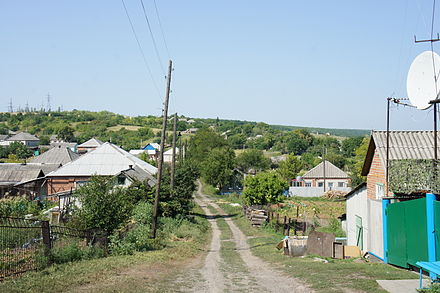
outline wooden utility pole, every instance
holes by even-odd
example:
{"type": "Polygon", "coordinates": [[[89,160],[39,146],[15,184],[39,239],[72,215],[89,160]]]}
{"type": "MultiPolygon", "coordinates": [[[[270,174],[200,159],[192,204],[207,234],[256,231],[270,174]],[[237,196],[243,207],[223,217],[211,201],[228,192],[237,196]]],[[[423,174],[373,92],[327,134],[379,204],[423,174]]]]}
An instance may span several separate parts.
{"type": "Polygon", "coordinates": [[[159,207],[160,191],[162,175],[163,163],[163,156],[165,144],[166,131],[167,125],[167,119],[170,90],[171,80],[172,64],[172,60],[169,61],[169,66],[167,80],[166,96],[165,99],[163,115],[163,124],[162,128],[160,148],[159,152],[158,165],[157,178],[155,199],[154,203],[152,225],[152,232],[151,236],[153,239],[156,238],[157,226],[157,222],[159,207]]]}
{"type": "Polygon", "coordinates": [[[175,173],[176,153],[176,141],[177,121],[177,113],[174,114],[173,128],[173,132],[172,151],[172,155],[171,172],[171,176],[170,183],[171,191],[174,192],[174,185],[175,173]]]}

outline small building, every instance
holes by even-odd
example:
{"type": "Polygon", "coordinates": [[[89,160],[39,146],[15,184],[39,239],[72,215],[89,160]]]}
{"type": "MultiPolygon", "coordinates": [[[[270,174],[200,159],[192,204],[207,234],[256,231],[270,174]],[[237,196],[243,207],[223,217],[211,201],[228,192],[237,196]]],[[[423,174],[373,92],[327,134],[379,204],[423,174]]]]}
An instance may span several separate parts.
{"type": "Polygon", "coordinates": [[[157,157],[158,159],[160,148],[161,150],[160,144],[156,143],[150,143],[141,149],[143,150],[147,153],[149,158],[153,160],[157,160],[157,157]]]}
{"type": "Polygon", "coordinates": [[[18,163],[0,163],[0,198],[8,196],[26,195],[29,199],[33,199],[38,196],[46,194],[46,189],[44,185],[44,178],[46,174],[58,168],[58,165],[48,164],[48,165],[33,163],[22,164],[18,163]]]}
{"type": "Polygon", "coordinates": [[[116,176],[125,170],[139,168],[152,175],[156,175],[157,168],[147,163],[117,146],[111,143],[106,142],[94,150],[90,151],[73,161],[66,164],[60,168],[53,172],[49,173],[46,177],[48,185],[48,193],[49,195],[74,189],[88,182],[92,176],[107,176],[109,177],[116,176]]]}
{"type": "Polygon", "coordinates": [[[87,141],[79,145],[78,145],[77,149],[79,154],[83,154],[91,151],[94,150],[103,144],[103,142],[95,138],[92,138],[87,141]]]}
{"type": "Polygon", "coordinates": [[[19,142],[30,148],[34,148],[38,147],[40,140],[35,136],[26,132],[21,132],[9,137],[2,141],[0,141],[0,145],[7,146],[14,142],[19,142]]]}
{"type": "MultiPolygon", "coordinates": [[[[172,148],[164,152],[163,156],[164,158],[164,162],[166,163],[170,163],[172,162],[173,154],[173,150],[172,148]]],[[[176,157],[179,153],[179,148],[176,147],[176,157]]]]}
{"type": "Polygon", "coordinates": [[[127,187],[129,186],[136,181],[142,181],[140,182],[146,181],[149,186],[151,187],[155,185],[157,181],[157,180],[152,174],[137,166],[135,166],[125,170],[121,171],[117,176],[117,185],[127,187]]]}
{"type": "Polygon", "coordinates": [[[198,132],[199,128],[188,128],[187,130],[183,131],[183,133],[188,134],[194,134],[198,132]]]}
{"type": "Polygon", "coordinates": [[[38,156],[34,157],[30,160],[31,163],[50,164],[55,164],[61,166],[66,164],[78,158],[80,155],[72,151],[70,148],[59,145],[60,146],[52,148],[38,156]]]}

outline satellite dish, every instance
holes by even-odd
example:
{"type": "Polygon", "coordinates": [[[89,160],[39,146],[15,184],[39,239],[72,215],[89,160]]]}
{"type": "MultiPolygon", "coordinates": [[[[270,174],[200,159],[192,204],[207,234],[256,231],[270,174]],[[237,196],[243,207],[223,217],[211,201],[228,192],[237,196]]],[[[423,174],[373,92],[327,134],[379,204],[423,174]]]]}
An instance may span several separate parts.
{"type": "MultiPolygon", "coordinates": [[[[436,92],[435,76],[439,74],[440,66],[440,56],[434,52],[430,51],[425,51],[415,58],[410,67],[407,78],[407,93],[411,104],[422,110],[429,108],[431,106],[429,102],[437,98],[438,90],[436,92]],[[434,68],[433,64],[435,64],[435,70],[438,72],[434,72],[434,68]]],[[[440,84],[437,79],[437,89],[440,89],[440,84]]]]}

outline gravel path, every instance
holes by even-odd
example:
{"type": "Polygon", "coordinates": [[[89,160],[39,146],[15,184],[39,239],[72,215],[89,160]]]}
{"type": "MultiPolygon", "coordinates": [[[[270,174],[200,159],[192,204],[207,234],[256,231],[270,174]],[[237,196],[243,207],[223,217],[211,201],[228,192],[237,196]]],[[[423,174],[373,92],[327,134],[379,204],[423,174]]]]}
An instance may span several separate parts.
{"type": "MultiPolygon", "coordinates": [[[[200,276],[198,280],[193,279],[191,288],[186,288],[185,292],[314,292],[298,280],[286,275],[281,272],[271,268],[270,265],[253,255],[247,242],[247,238],[229,217],[225,213],[220,207],[201,192],[201,185],[200,183],[196,198],[196,202],[204,211],[208,215],[212,230],[212,240],[203,267],[199,269],[198,276],[200,276]],[[217,224],[217,217],[220,216],[225,219],[232,233],[232,239],[222,240],[224,241],[232,241],[235,247],[230,253],[237,253],[238,260],[230,257],[222,257],[221,249],[223,244],[221,238],[221,231],[217,224]],[[211,212],[208,206],[214,207],[217,211],[216,216],[211,212]]],[[[186,272],[187,277],[195,273],[193,270],[186,272]]]]}

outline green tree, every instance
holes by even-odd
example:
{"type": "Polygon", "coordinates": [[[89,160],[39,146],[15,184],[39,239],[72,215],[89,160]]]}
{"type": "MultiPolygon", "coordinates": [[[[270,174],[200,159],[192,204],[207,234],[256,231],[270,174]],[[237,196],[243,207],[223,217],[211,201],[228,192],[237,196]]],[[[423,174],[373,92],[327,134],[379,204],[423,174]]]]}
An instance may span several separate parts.
{"type": "Polygon", "coordinates": [[[74,133],[74,129],[68,125],[61,125],[56,131],[56,133],[59,139],[60,139],[67,142],[72,141],[74,141],[75,138],[74,133]]]}
{"type": "Polygon", "coordinates": [[[118,187],[114,187],[114,180],[115,179],[97,176],[93,176],[91,181],[79,188],[75,193],[81,203],[81,207],[75,213],[75,217],[84,229],[95,229],[97,228],[110,234],[127,220],[131,213],[133,205],[126,193],[126,189],[118,187]]]}
{"type": "Polygon", "coordinates": [[[25,159],[32,156],[33,154],[32,150],[31,150],[22,143],[17,141],[16,141],[14,142],[13,142],[8,146],[9,154],[16,155],[18,159],[25,159]]]}
{"type": "Polygon", "coordinates": [[[187,159],[191,160],[195,166],[200,167],[207,158],[211,150],[215,148],[228,147],[228,142],[224,138],[216,133],[210,129],[201,129],[190,139],[188,147],[187,155],[187,159]]]}
{"type": "Polygon", "coordinates": [[[361,174],[368,148],[370,142],[370,138],[369,137],[365,137],[362,142],[362,143],[356,150],[354,159],[350,160],[349,168],[350,172],[351,182],[352,180],[352,186],[356,186],[363,182],[367,181],[366,180],[365,176],[362,176],[361,174]]]}
{"type": "Polygon", "coordinates": [[[280,176],[282,178],[288,182],[293,179],[295,179],[298,174],[302,169],[304,165],[303,163],[298,156],[296,156],[293,154],[289,154],[286,159],[286,160],[282,161],[279,163],[279,167],[277,170],[277,172],[280,176]]]}
{"type": "Polygon", "coordinates": [[[262,172],[254,176],[247,176],[244,181],[244,187],[243,194],[245,202],[249,205],[265,205],[271,203],[276,203],[282,201],[282,197],[283,193],[288,187],[288,183],[275,172],[262,172]]]}
{"type": "Polygon", "coordinates": [[[202,165],[201,172],[204,179],[207,183],[219,188],[222,191],[223,187],[229,183],[232,177],[233,173],[235,153],[231,148],[223,147],[225,148],[215,148],[210,151],[206,159],[202,165]]]}
{"type": "Polygon", "coordinates": [[[358,137],[351,137],[346,139],[342,141],[342,152],[344,156],[348,157],[355,156],[355,152],[358,147],[362,144],[364,137],[360,136],[356,136],[358,137]]]}
{"type": "Polygon", "coordinates": [[[251,171],[255,174],[260,171],[269,169],[271,162],[269,158],[266,158],[261,150],[252,149],[248,149],[239,154],[236,159],[236,164],[239,169],[245,173],[250,173],[251,171]]]}

